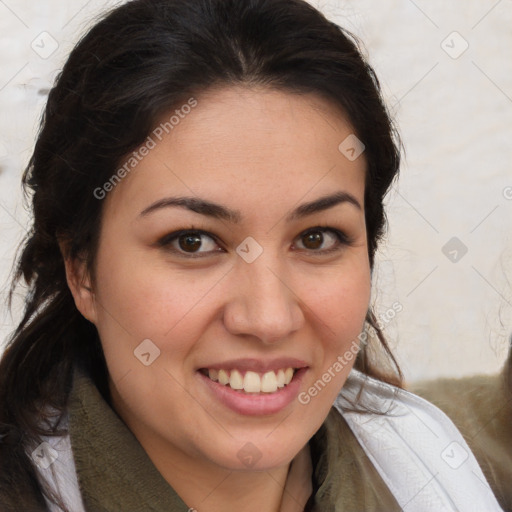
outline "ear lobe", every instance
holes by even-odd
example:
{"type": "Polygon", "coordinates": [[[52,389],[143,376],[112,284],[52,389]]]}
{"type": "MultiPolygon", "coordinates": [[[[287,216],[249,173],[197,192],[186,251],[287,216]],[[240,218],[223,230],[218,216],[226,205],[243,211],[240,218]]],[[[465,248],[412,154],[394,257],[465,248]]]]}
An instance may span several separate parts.
{"type": "Polygon", "coordinates": [[[79,257],[73,258],[66,256],[66,252],[62,245],[60,245],[65,267],[67,284],[73,296],[76,307],[85,318],[95,324],[96,318],[95,297],[89,274],[87,267],[86,261],[79,257]]]}

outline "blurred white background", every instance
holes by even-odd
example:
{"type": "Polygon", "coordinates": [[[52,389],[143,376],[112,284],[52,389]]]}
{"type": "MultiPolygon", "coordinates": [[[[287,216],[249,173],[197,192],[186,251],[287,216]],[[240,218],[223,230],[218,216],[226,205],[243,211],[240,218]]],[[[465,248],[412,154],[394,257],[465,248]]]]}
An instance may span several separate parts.
{"type": "MultiPolygon", "coordinates": [[[[399,126],[407,152],[399,181],[388,198],[389,231],[380,253],[374,275],[374,296],[378,313],[384,315],[398,302],[403,310],[387,321],[386,332],[408,380],[497,372],[504,360],[512,327],[512,109],[512,0],[390,0],[383,2],[364,0],[309,0],[334,21],[361,37],[382,84],[387,101],[399,126]]],[[[8,313],[5,302],[15,249],[25,233],[29,218],[22,201],[20,177],[30,155],[46,93],[74,43],[99,13],[119,2],[92,0],[41,0],[0,0],[0,296],[0,345],[4,342],[20,313],[8,313]]]]}

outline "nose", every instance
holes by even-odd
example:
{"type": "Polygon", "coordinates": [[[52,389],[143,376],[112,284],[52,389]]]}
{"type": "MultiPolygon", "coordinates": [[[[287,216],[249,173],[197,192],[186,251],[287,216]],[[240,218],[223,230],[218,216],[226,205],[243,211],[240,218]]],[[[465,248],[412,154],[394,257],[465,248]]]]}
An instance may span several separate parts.
{"type": "Polygon", "coordinates": [[[302,327],[305,321],[300,299],[297,294],[300,290],[294,290],[291,280],[287,278],[285,273],[272,269],[263,261],[257,261],[249,264],[242,261],[231,277],[232,292],[224,310],[224,324],[227,330],[233,334],[257,337],[261,341],[266,344],[272,344],[284,340],[302,327]]]}

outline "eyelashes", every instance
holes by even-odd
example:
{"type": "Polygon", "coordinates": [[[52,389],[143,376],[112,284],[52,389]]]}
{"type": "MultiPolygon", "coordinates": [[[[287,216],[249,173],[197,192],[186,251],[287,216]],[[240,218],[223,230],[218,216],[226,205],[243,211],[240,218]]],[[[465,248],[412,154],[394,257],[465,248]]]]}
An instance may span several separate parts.
{"type": "MultiPolygon", "coordinates": [[[[211,233],[201,229],[190,228],[173,232],[166,235],[156,242],[159,246],[181,257],[188,258],[197,258],[210,256],[214,254],[228,252],[218,237],[211,233]]],[[[315,226],[300,233],[294,240],[292,247],[293,252],[302,252],[318,256],[330,254],[341,250],[352,243],[350,239],[344,232],[332,227],[322,226],[315,226]]]]}
{"type": "Polygon", "coordinates": [[[330,253],[339,249],[343,246],[350,245],[350,241],[345,233],[337,229],[330,227],[318,227],[311,228],[301,233],[295,240],[299,240],[302,246],[299,250],[318,252],[323,254],[330,253]],[[324,243],[326,243],[328,247],[322,247],[324,243]]]}
{"type": "Polygon", "coordinates": [[[204,256],[205,253],[210,254],[217,252],[225,252],[220,244],[220,242],[214,235],[203,230],[195,229],[188,229],[174,232],[167,235],[158,241],[158,245],[162,247],[187,257],[193,257],[204,256]]]}

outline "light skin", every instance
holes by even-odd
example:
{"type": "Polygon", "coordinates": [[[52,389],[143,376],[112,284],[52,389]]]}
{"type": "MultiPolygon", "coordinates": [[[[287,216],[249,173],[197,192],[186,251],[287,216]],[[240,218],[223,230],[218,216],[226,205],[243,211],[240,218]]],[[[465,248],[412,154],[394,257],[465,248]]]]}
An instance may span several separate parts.
{"type": "Polygon", "coordinates": [[[299,390],[306,392],[352,344],[361,331],[370,299],[370,273],[364,213],[365,155],[350,162],[337,148],[353,130],[341,111],[320,97],[253,88],[232,87],[209,91],[197,97],[198,106],[171,131],[105,199],[94,281],[79,262],[66,261],[68,281],[79,311],[97,326],[108,366],[113,406],[137,438],[160,473],[190,507],[211,512],[240,509],[248,512],[279,511],[290,463],[320,427],[352,366],[347,365],[305,406],[295,398],[276,414],[246,415],[234,412],[212,394],[198,370],[233,359],[248,358],[267,361],[282,357],[300,358],[307,366],[299,390]],[[215,218],[211,208],[201,213],[167,199],[184,197],[213,203],[236,213],[236,218],[215,218]],[[133,352],[145,338],[157,345],[161,355],[149,366],[142,365],[133,352]],[[235,250],[249,236],[264,250],[254,262],[248,264],[235,250]],[[262,456],[250,469],[236,455],[249,440],[262,456]],[[192,233],[194,242],[171,235],[180,230],[201,230],[210,235],[192,233]]]}

